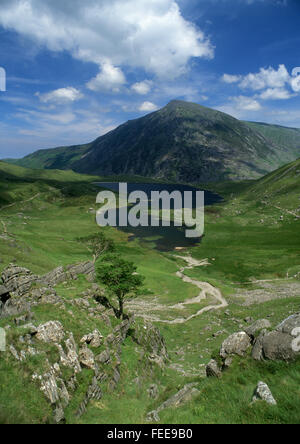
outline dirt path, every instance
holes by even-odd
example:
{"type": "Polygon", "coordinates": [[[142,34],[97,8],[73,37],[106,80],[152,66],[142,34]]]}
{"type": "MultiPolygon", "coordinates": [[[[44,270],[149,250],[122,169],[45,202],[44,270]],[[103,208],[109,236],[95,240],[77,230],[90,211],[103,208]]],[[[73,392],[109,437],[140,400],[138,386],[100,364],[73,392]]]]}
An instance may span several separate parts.
{"type": "Polygon", "coordinates": [[[192,269],[195,267],[210,265],[207,259],[199,261],[189,256],[174,256],[187,262],[187,266],[180,268],[181,269],[175,274],[185,282],[197,286],[200,290],[199,296],[189,299],[182,303],[176,304],[172,306],[168,306],[153,302],[149,303],[142,301],[133,301],[127,304],[127,308],[129,308],[141,310],[140,316],[152,322],[159,322],[172,325],[177,324],[183,324],[197,317],[206,312],[227,307],[228,305],[220,290],[208,283],[195,280],[185,275],[184,271],[188,269],[192,269]],[[184,309],[186,305],[197,304],[208,298],[208,294],[216,298],[217,304],[206,306],[187,318],[178,318],[171,320],[165,320],[147,313],[155,311],[164,311],[167,309],[184,309]]]}
{"type": "Polygon", "coordinates": [[[0,208],[0,211],[4,211],[3,210],[14,206],[18,204],[26,203],[32,201],[41,195],[39,194],[41,193],[37,193],[37,194],[26,200],[20,201],[18,201],[9,205],[4,206],[0,208]]]}

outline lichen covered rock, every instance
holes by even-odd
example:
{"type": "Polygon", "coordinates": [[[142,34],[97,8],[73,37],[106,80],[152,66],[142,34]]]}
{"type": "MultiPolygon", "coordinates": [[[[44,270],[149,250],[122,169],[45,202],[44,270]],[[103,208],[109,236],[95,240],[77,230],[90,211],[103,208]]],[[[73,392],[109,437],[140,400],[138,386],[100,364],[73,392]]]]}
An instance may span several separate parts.
{"type": "Polygon", "coordinates": [[[62,324],[58,321],[50,321],[46,323],[41,325],[37,328],[36,339],[46,343],[60,343],[63,339],[65,335],[64,330],[62,324]]]}

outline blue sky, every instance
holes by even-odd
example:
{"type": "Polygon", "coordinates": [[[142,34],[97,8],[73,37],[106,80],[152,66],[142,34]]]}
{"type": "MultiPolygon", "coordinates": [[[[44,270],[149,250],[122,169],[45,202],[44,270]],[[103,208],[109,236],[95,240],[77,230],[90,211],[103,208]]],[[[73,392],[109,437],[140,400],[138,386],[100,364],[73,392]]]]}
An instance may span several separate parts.
{"type": "Polygon", "coordinates": [[[188,100],[226,112],[240,119],[273,123],[300,128],[300,67],[300,35],[299,31],[300,1],[294,0],[84,0],[0,0],[0,66],[6,70],[6,91],[0,91],[0,109],[2,118],[0,124],[0,158],[21,157],[37,149],[88,142],[128,120],[140,117],[163,106],[173,99],[188,100]]]}

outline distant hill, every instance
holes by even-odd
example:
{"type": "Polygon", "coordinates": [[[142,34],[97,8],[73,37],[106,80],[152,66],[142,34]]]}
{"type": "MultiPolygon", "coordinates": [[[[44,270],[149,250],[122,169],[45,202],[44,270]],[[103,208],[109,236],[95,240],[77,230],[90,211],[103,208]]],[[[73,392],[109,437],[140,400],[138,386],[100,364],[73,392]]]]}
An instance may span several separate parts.
{"type": "Polygon", "coordinates": [[[74,183],[77,182],[91,182],[94,180],[99,180],[99,177],[92,177],[89,175],[83,175],[76,173],[73,171],[52,170],[36,169],[23,167],[6,162],[0,160],[0,182],[7,180],[17,181],[19,180],[32,182],[42,180],[49,181],[74,183]]]}
{"type": "Polygon", "coordinates": [[[71,169],[81,173],[103,175],[136,175],[179,182],[215,182],[229,180],[239,180],[259,178],[265,174],[300,156],[300,150],[293,138],[293,144],[276,142],[279,137],[267,137],[260,129],[260,125],[242,122],[226,114],[196,104],[179,101],[173,101],[159,111],[126,123],[89,144],[39,151],[13,163],[28,167],[54,169],[71,169]]]}
{"type": "Polygon", "coordinates": [[[298,159],[265,176],[259,180],[253,183],[243,195],[243,199],[251,201],[260,201],[280,208],[289,209],[300,217],[300,159],[298,159]]]}
{"type": "Polygon", "coordinates": [[[48,149],[39,150],[27,156],[22,159],[3,159],[3,162],[10,163],[28,168],[41,169],[62,169],[60,170],[71,169],[67,166],[71,166],[73,162],[80,158],[84,155],[91,145],[92,144],[83,144],[85,145],[80,145],[60,147],[48,149]]]}
{"type": "Polygon", "coordinates": [[[53,190],[57,189],[66,196],[71,197],[83,195],[85,191],[94,188],[91,182],[100,179],[97,177],[78,174],[72,171],[52,170],[46,170],[32,169],[19,166],[0,161],[0,207],[13,204],[24,199],[30,200],[35,194],[44,194],[48,192],[53,195],[53,190]]]}
{"type": "Polygon", "coordinates": [[[277,125],[272,125],[264,123],[250,122],[244,122],[248,125],[254,130],[261,133],[265,138],[269,140],[280,149],[281,148],[282,153],[278,152],[281,157],[282,155],[282,160],[286,163],[293,161],[300,156],[300,129],[294,128],[285,127],[277,125]]]}

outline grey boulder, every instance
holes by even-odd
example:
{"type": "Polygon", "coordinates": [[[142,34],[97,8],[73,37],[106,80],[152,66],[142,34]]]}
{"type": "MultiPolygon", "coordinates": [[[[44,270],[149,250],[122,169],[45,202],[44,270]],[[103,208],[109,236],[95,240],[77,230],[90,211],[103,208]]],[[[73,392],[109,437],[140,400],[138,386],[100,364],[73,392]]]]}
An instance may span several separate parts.
{"type": "Polygon", "coordinates": [[[272,405],[277,405],[277,403],[273,396],[271,391],[267,384],[263,382],[259,382],[255,391],[252,401],[255,402],[260,401],[264,401],[269,404],[272,405]]]}
{"type": "Polygon", "coordinates": [[[261,332],[261,330],[267,329],[271,328],[271,324],[268,320],[264,319],[263,319],[255,322],[244,330],[248,335],[249,336],[254,339],[257,333],[261,332]]]}
{"type": "Polygon", "coordinates": [[[225,359],[229,356],[233,355],[244,356],[247,351],[250,347],[251,345],[251,341],[249,336],[244,332],[238,332],[228,337],[223,343],[221,347],[220,354],[220,356],[224,359],[225,359]]]}
{"type": "Polygon", "coordinates": [[[206,367],[206,373],[207,377],[214,377],[221,378],[222,374],[222,372],[217,362],[218,361],[216,361],[212,359],[206,367]]]}
{"type": "Polygon", "coordinates": [[[262,333],[255,342],[252,353],[252,357],[256,360],[261,360],[266,359],[274,361],[279,360],[290,362],[300,355],[300,312],[284,320],[281,324],[278,325],[274,331],[267,333],[262,333]]]}

